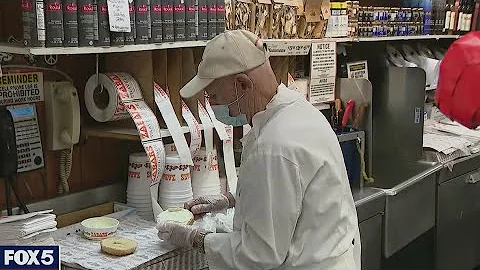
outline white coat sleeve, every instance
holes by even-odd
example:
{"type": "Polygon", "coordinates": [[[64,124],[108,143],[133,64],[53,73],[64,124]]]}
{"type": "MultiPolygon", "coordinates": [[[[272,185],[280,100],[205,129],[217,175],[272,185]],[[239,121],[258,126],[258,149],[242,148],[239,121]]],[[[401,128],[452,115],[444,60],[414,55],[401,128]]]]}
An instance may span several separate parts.
{"type": "Polygon", "coordinates": [[[240,211],[239,215],[241,226],[240,230],[229,233],[222,233],[208,234],[205,239],[205,251],[210,269],[270,269],[280,266],[287,257],[297,220],[300,214],[302,198],[300,175],[298,168],[295,164],[278,154],[258,153],[250,155],[244,163],[239,181],[241,188],[235,211],[240,211]]]}

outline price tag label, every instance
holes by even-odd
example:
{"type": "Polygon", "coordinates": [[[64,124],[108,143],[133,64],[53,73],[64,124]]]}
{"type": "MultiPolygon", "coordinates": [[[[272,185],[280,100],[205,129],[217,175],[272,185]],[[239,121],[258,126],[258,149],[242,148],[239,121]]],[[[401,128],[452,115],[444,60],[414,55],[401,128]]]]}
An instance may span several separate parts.
{"type": "Polygon", "coordinates": [[[125,32],[129,33],[131,31],[130,22],[129,4],[129,0],[107,0],[108,10],[108,15],[109,19],[110,31],[117,32],[125,32]]]}
{"type": "Polygon", "coordinates": [[[310,51],[311,47],[311,42],[307,41],[265,41],[268,49],[271,56],[287,56],[304,55],[308,55],[310,51]]]}

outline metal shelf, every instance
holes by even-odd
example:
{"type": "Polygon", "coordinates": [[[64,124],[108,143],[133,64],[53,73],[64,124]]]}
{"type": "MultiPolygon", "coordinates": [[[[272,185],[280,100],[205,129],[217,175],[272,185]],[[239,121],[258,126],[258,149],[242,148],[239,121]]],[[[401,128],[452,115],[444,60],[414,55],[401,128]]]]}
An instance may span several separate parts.
{"type": "MultiPolygon", "coordinates": [[[[182,42],[178,42],[155,44],[144,44],[104,47],[25,47],[21,44],[16,44],[0,43],[0,52],[16,54],[49,55],[61,55],[84,54],[100,54],[124,52],[144,51],[168,49],[178,48],[201,47],[205,47],[208,41],[186,41],[182,42]]],[[[339,38],[309,39],[268,39],[263,41],[270,46],[275,44],[282,45],[288,45],[292,44],[299,45],[311,45],[312,42],[335,42],[339,43],[350,42],[373,42],[388,41],[411,40],[450,39],[456,39],[460,37],[459,35],[427,35],[423,36],[405,36],[383,37],[361,37],[347,38],[349,37],[339,38]]],[[[271,55],[282,55],[281,53],[271,55]]],[[[297,55],[291,53],[286,55],[297,55]]]]}

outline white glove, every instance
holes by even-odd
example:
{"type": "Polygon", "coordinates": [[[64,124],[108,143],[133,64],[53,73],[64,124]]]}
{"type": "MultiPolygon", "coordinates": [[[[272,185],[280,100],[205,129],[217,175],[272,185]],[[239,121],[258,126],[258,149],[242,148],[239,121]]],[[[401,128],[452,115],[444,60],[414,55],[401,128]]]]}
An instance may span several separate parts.
{"type": "Polygon", "coordinates": [[[163,223],[159,223],[156,227],[158,231],[158,235],[159,239],[163,240],[173,245],[180,247],[184,247],[186,248],[193,247],[195,237],[199,231],[191,226],[187,226],[176,223],[168,222],[163,223]]]}
{"type": "Polygon", "coordinates": [[[225,210],[229,207],[229,199],[224,195],[209,195],[205,196],[200,196],[186,203],[185,204],[185,208],[191,211],[194,215],[198,215],[211,212],[217,212],[225,210]]]}

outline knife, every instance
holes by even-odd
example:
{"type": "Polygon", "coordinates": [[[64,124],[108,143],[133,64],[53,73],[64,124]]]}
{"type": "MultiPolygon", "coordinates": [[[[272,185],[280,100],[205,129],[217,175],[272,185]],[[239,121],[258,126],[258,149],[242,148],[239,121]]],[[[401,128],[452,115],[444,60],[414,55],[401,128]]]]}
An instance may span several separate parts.
{"type": "Polygon", "coordinates": [[[341,127],[342,129],[346,128],[350,117],[352,115],[354,106],[355,106],[355,100],[351,99],[347,102],[344,114],[342,120],[341,127]]]}
{"type": "Polygon", "coordinates": [[[364,124],[366,111],[369,105],[368,102],[363,102],[360,106],[354,120],[353,124],[353,128],[357,129],[357,130],[361,128],[363,125],[364,124]]]}
{"type": "Polygon", "coordinates": [[[339,98],[335,99],[335,119],[334,128],[338,129],[340,128],[343,111],[342,108],[342,103],[341,99],[337,99],[339,98]]]}

